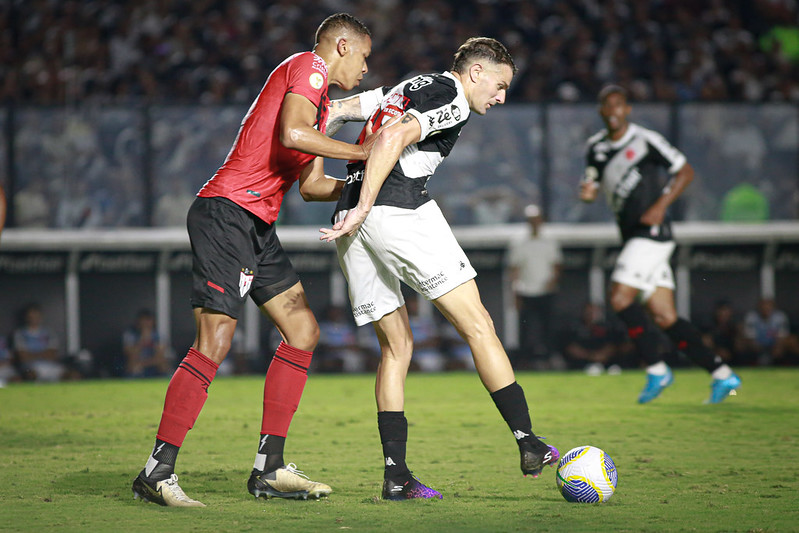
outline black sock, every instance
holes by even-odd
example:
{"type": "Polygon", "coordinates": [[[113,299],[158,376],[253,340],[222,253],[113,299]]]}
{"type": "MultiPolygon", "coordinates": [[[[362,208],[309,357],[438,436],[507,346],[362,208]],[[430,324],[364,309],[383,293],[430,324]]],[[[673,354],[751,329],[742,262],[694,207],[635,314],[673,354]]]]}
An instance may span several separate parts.
{"type": "Polygon", "coordinates": [[[144,469],[145,477],[156,481],[160,481],[169,478],[174,472],[177,455],[180,449],[179,447],[158,439],[157,438],[154,447],[150,457],[144,469]]]}
{"type": "Polygon", "coordinates": [[[408,429],[407,420],[403,411],[395,412],[383,411],[378,413],[378,426],[383,450],[385,467],[384,478],[397,482],[410,478],[410,472],[406,464],[406,453],[408,429]]]}
{"type": "Polygon", "coordinates": [[[285,442],[286,438],[274,435],[261,435],[259,441],[258,454],[266,456],[263,471],[268,473],[276,470],[284,465],[284,460],[283,455],[285,442]]]}
{"type": "Polygon", "coordinates": [[[617,312],[617,316],[623,321],[627,329],[628,334],[635,346],[641,358],[645,361],[648,366],[658,363],[662,360],[662,348],[658,334],[652,321],[642,306],[638,303],[634,303],[621,311],[617,312]]]}
{"type": "Polygon", "coordinates": [[[691,360],[711,373],[724,364],[721,357],[713,353],[703,342],[700,334],[696,327],[685,319],[678,318],[676,322],[669,328],[664,331],[672,341],[677,349],[685,353],[691,360]]]}
{"type": "Polygon", "coordinates": [[[514,436],[520,449],[528,449],[535,448],[541,444],[533,432],[527,403],[522,387],[515,382],[490,394],[501,415],[508,425],[514,436]]]}

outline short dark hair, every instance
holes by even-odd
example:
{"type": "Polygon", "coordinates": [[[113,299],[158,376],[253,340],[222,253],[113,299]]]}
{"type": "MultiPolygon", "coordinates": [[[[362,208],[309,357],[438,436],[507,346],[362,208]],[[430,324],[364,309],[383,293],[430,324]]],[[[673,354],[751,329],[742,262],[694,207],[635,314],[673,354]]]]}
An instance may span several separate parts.
{"type": "Polygon", "coordinates": [[[600,91],[598,95],[598,101],[601,105],[611,94],[620,94],[627,102],[629,99],[629,94],[627,90],[623,87],[619,85],[611,84],[603,87],[600,91]]]}
{"type": "Polygon", "coordinates": [[[469,65],[476,60],[484,59],[496,64],[505,64],[511,67],[513,73],[517,73],[517,68],[510,54],[504,45],[500,42],[492,38],[484,37],[472,37],[462,44],[457,51],[454,56],[453,64],[451,69],[453,72],[464,73],[469,65]]]}
{"type": "Polygon", "coordinates": [[[342,29],[350,30],[357,34],[371,38],[371,33],[365,24],[353,16],[347,13],[336,13],[328,17],[321,23],[316,32],[315,37],[315,43],[319,43],[321,37],[327,32],[342,29]]]}

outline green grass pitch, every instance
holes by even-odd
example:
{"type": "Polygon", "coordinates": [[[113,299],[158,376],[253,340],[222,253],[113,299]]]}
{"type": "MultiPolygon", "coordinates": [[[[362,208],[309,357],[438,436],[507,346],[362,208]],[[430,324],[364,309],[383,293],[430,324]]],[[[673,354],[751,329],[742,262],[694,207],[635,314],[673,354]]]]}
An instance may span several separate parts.
{"type": "Polygon", "coordinates": [[[384,502],[379,499],[382,477],[382,456],[376,424],[372,375],[311,375],[287,440],[286,457],[312,478],[332,485],[332,497],[318,501],[254,500],[245,487],[258,441],[263,381],[261,377],[221,377],[212,384],[209,398],[178,459],[177,472],[186,494],[208,504],[204,509],[166,508],[133,500],[130,485],[152,449],[167,380],[73,382],[54,385],[10,385],[0,391],[0,531],[274,531],[418,531],[422,532],[623,531],[799,531],[799,369],[743,369],[740,393],[718,405],[702,405],[709,392],[709,376],[698,370],[676,370],[674,385],[652,404],[641,406],[634,402],[645,378],[640,370],[591,378],[581,373],[518,373],[531,409],[534,430],[564,452],[583,443],[601,447],[614,459],[620,475],[617,492],[609,502],[595,505],[569,504],[557,492],[554,468],[547,468],[539,479],[525,478],[520,474],[515,441],[474,373],[410,374],[407,385],[406,411],[409,421],[408,465],[423,482],[443,492],[443,501],[384,502]]]}

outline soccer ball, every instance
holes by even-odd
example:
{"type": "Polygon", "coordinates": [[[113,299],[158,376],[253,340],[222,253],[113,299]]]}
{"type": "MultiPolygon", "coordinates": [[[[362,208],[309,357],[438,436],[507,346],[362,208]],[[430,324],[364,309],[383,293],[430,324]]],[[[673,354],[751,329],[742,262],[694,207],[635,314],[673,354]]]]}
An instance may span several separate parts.
{"type": "Polygon", "coordinates": [[[571,450],[561,457],[557,467],[556,476],[557,485],[564,498],[569,502],[590,503],[603,502],[609,500],[614,493],[616,488],[618,476],[614,461],[602,450],[592,446],[579,446],[571,450]]]}

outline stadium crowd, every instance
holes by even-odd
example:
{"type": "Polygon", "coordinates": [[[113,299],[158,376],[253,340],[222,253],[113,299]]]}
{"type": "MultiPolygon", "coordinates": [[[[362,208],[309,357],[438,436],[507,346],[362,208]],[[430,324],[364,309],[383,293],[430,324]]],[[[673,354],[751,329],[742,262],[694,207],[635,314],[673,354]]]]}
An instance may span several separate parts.
{"type": "Polygon", "coordinates": [[[794,0],[653,0],[639,3],[626,0],[483,0],[466,2],[451,0],[325,0],[277,0],[264,5],[254,0],[81,0],[13,0],[0,4],[0,97],[28,104],[70,104],[80,102],[126,103],[131,102],[249,103],[263,84],[265,75],[289,54],[307,49],[317,21],[334,11],[349,11],[363,20],[372,30],[375,44],[364,89],[395,82],[413,72],[446,70],[452,45],[474,34],[498,38],[508,46],[520,70],[509,96],[512,101],[592,101],[601,85],[611,80],[629,87],[637,101],[799,101],[799,4],[794,0]]]}
{"type": "MultiPolygon", "coordinates": [[[[120,332],[120,351],[116,354],[67,354],[57,336],[43,317],[41,306],[32,302],[19,310],[19,325],[6,336],[0,333],[0,388],[8,382],[29,381],[55,381],[96,377],[122,377],[131,378],[168,376],[176,364],[173,347],[161,342],[149,311],[140,311],[131,327],[120,332]]],[[[515,348],[510,354],[516,370],[581,370],[590,375],[615,374],[640,367],[639,359],[622,323],[601,304],[586,302],[579,316],[556,316],[558,326],[544,333],[550,348],[545,355],[515,348]]],[[[773,299],[763,298],[752,309],[738,310],[727,300],[718,301],[711,317],[698,321],[705,344],[719,354],[725,362],[737,367],[799,366],[799,335],[794,333],[786,313],[777,307],[773,299]]],[[[379,360],[379,347],[371,328],[357,328],[348,309],[332,305],[320,315],[321,338],[313,362],[314,372],[373,372],[379,360]]],[[[435,372],[455,370],[475,370],[470,350],[451,325],[436,311],[421,314],[416,297],[408,298],[410,322],[416,349],[411,370],[415,372],[435,372]]],[[[242,348],[239,336],[234,339],[232,356],[220,370],[222,375],[260,373],[268,362],[265,355],[282,340],[275,328],[265,332],[263,353],[249,353],[242,348]]],[[[691,363],[678,351],[672,350],[668,363],[674,367],[690,367],[691,363]]]]}

